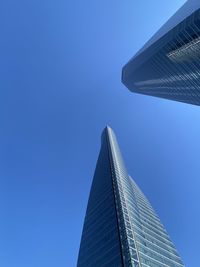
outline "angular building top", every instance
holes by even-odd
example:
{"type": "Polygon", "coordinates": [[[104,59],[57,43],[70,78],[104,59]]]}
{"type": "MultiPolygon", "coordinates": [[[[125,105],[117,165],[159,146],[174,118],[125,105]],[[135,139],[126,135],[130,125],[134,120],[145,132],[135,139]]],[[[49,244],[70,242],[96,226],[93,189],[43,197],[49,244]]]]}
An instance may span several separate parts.
{"type": "Polygon", "coordinates": [[[200,105],[200,21],[200,0],[189,0],[167,22],[136,54],[124,67],[122,71],[122,82],[132,91],[137,93],[160,97],[177,101],[200,105]]]}
{"type": "Polygon", "coordinates": [[[102,135],[102,143],[95,171],[91,189],[84,223],[78,259],[77,267],[173,267],[183,267],[183,264],[175,248],[159,218],[153,209],[150,203],[136,184],[128,174],[114,133],[110,127],[106,127],[102,135]]]}

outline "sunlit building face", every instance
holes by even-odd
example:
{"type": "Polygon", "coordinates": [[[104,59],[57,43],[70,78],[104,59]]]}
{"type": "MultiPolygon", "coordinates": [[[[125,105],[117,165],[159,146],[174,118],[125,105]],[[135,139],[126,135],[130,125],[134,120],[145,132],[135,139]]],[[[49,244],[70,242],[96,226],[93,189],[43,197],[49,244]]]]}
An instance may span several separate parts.
{"type": "Polygon", "coordinates": [[[200,0],[190,0],[153,36],[144,46],[124,67],[122,73],[122,82],[127,86],[129,90],[136,93],[159,97],[197,105],[200,105],[200,0]]]}
{"type": "Polygon", "coordinates": [[[86,213],[78,259],[77,267],[182,267],[184,266],[180,258],[174,245],[168,235],[158,216],[145,196],[133,180],[128,174],[113,130],[108,126],[103,132],[100,152],[95,171],[86,213]]]}

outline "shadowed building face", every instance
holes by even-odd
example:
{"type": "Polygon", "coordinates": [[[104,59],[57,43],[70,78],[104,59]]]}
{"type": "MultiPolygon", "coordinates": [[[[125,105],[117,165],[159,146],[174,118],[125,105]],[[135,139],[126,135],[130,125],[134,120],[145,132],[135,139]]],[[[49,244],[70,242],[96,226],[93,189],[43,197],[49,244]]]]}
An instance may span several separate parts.
{"type": "Polygon", "coordinates": [[[183,264],[174,246],[156,213],[147,199],[129,175],[127,171],[114,133],[110,127],[106,127],[102,135],[102,142],[99,156],[96,167],[87,208],[83,230],[79,254],[77,267],[177,267],[183,267],[183,264]]]}
{"type": "Polygon", "coordinates": [[[200,105],[200,0],[189,0],[144,46],[123,68],[122,73],[122,82],[127,86],[130,91],[142,94],[154,96],[178,101],[198,105],[200,105]]]}

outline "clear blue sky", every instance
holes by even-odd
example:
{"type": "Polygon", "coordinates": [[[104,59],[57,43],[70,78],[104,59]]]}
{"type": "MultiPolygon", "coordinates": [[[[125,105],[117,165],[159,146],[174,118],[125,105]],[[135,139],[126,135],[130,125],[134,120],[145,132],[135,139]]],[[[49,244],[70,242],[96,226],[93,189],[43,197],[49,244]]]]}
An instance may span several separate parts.
{"type": "Polygon", "coordinates": [[[134,178],[153,205],[176,245],[187,267],[197,267],[199,263],[200,226],[200,107],[130,93],[121,83],[121,68],[167,19],[183,4],[182,0],[123,1],[115,0],[18,0],[2,0],[0,10],[1,39],[0,46],[0,178],[0,267],[75,267],[76,263],[85,211],[90,187],[100,145],[100,134],[105,125],[109,124],[115,131],[129,172],[134,178]]]}

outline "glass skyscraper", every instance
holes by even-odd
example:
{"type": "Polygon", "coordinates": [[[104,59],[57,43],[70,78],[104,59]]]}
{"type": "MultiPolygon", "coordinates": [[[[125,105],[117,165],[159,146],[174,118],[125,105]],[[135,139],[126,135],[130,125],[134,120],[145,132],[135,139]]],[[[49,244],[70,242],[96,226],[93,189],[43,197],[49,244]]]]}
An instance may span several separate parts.
{"type": "Polygon", "coordinates": [[[159,97],[193,104],[200,105],[200,0],[188,0],[175,14],[144,46],[124,67],[122,71],[122,81],[132,92],[159,97]]]}
{"type": "Polygon", "coordinates": [[[114,133],[110,127],[106,127],[103,132],[100,152],[95,171],[87,208],[82,235],[77,267],[173,267],[182,267],[184,266],[173,244],[158,217],[147,199],[136,184],[128,174],[114,133]]]}

